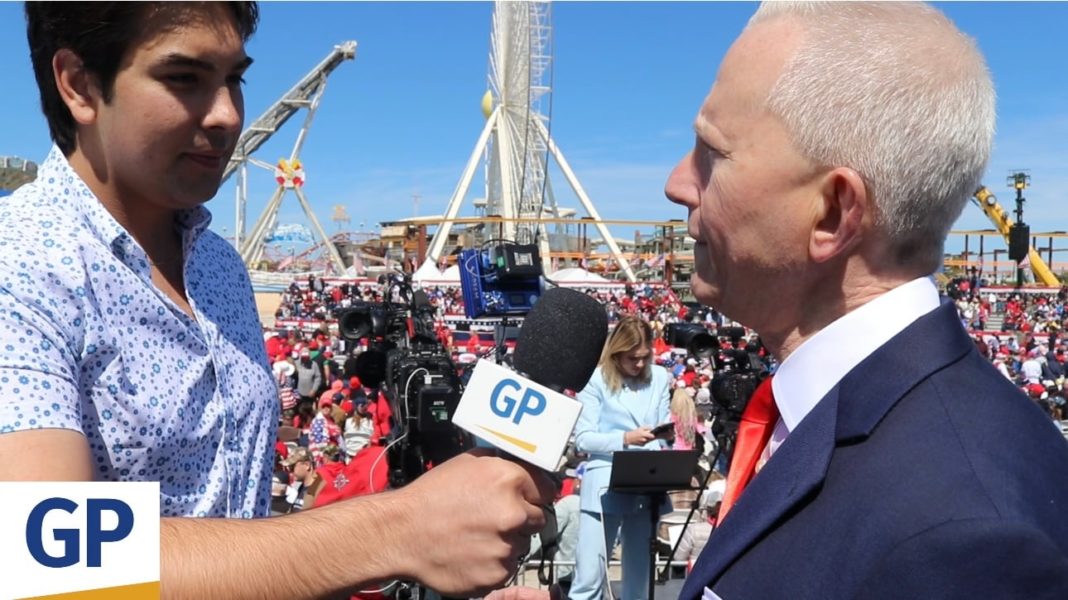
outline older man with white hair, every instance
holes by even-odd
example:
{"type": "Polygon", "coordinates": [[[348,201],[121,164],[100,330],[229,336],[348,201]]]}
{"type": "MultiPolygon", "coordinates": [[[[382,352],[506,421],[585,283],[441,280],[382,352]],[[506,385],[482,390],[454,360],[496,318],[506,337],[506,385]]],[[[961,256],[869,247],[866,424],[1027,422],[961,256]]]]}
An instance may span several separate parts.
{"type": "Polygon", "coordinates": [[[696,145],[670,175],[666,195],[689,210],[689,234],[696,240],[693,290],[697,298],[756,331],[782,365],[751,398],[739,429],[717,527],[685,585],[681,598],[1068,598],[1068,526],[1061,507],[1068,506],[1068,481],[1068,447],[1037,408],[980,356],[949,301],[940,298],[929,276],[940,266],[945,237],[986,168],[995,127],[994,88],[977,46],[936,10],[921,3],[765,2],[722,61],[715,84],[695,120],[696,145]]]}
{"type": "Polygon", "coordinates": [[[696,144],[670,175],[665,194],[688,209],[689,234],[696,242],[692,289],[698,300],[757,332],[781,366],[750,398],[739,428],[717,526],[680,593],[680,599],[993,598],[1068,598],[1068,478],[1068,446],[1043,413],[980,355],[949,300],[940,298],[930,276],[941,264],[945,238],[986,168],[994,132],[996,94],[978,47],[938,11],[922,3],[766,2],[723,58],[715,83],[695,119],[696,144]]]}

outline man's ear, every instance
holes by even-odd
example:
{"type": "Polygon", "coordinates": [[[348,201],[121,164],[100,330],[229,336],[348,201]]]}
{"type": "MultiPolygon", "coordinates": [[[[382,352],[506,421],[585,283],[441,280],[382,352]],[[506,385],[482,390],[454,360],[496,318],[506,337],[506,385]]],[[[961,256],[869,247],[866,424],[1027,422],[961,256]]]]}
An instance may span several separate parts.
{"type": "Polygon", "coordinates": [[[102,102],[102,94],[96,77],[86,69],[82,60],[79,56],[69,49],[64,48],[57,51],[53,57],[52,63],[54,79],[61,98],[68,108],[77,124],[84,125],[92,124],[95,120],[99,103],[102,102]]]}
{"type": "Polygon", "coordinates": [[[809,245],[810,257],[816,262],[824,262],[850,250],[860,243],[874,221],[873,207],[866,185],[859,173],[850,168],[840,167],[827,172],[820,188],[821,199],[809,245]]]}

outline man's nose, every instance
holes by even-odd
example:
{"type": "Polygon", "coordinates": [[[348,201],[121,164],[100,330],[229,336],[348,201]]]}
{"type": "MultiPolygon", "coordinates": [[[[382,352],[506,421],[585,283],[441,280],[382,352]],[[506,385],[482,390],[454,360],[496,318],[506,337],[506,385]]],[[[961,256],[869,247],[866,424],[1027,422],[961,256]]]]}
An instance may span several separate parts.
{"type": "Polygon", "coordinates": [[[205,127],[210,130],[220,130],[229,132],[240,131],[243,123],[244,106],[243,101],[243,96],[240,90],[236,90],[228,86],[222,86],[216,92],[211,101],[210,107],[205,119],[205,127]]]}
{"type": "Polygon", "coordinates": [[[697,179],[694,175],[693,153],[691,149],[675,167],[671,173],[665,185],[665,195],[672,202],[689,207],[696,207],[698,198],[697,179]]]}

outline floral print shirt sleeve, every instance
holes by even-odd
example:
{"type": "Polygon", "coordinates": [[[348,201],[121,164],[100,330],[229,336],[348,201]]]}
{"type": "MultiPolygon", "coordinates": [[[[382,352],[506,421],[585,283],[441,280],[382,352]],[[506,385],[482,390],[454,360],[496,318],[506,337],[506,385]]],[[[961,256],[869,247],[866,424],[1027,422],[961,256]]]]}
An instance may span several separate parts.
{"type": "Polygon", "coordinates": [[[239,256],[227,242],[209,230],[210,213],[202,207],[179,214],[176,224],[183,238],[186,294],[195,315],[192,319],[152,283],[148,258],[134,239],[115,221],[54,146],[35,182],[22,187],[0,204],[0,433],[42,428],[59,428],[82,432],[89,444],[97,481],[160,481],[162,516],[255,517],[269,514],[269,489],[278,411],[277,388],[268,366],[250,282],[239,256]]]}

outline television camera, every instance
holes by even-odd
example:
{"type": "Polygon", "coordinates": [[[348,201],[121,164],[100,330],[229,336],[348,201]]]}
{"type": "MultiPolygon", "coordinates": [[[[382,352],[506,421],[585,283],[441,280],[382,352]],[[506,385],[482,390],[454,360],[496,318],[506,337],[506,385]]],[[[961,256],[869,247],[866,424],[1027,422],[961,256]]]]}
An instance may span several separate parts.
{"type": "Polygon", "coordinates": [[[524,245],[506,241],[498,241],[493,246],[485,245],[481,248],[463,250],[459,256],[459,267],[466,317],[471,319],[487,316],[524,315],[530,311],[542,292],[542,270],[538,246],[534,244],[524,245]]]}
{"type": "Polygon", "coordinates": [[[366,386],[386,394],[395,422],[388,444],[389,482],[392,487],[401,487],[425,472],[428,464],[438,464],[474,446],[471,436],[450,423],[463,391],[461,379],[448,351],[437,339],[433,321],[434,310],[424,292],[413,289],[409,275],[391,274],[379,280],[385,287],[384,301],[376,303],[361,302],[337,313],[339,333],[349,341],[367,340],[367,349],[357,357],[357,375],[366,386]]]}
{"type": "Polygon", "coordinates": [[[712,400],[712,415],[716,417],[713,432],[723,453],[729,461],[733,450],[733,443],[742,413],[756,388],[766,376],[768,370],[760,356],[761,345],[758,340],[743,345],[745,330],[741,327],[720,327],[715,336],[703,326],[695,323],[673,323],[665,327],[665,342],[677,348],[685,348],[690,355],[700,359],[710,359],[713,369],[713,376],[709,389],[712,400]]]}
{"type": "Polygon", "coordinates": [[[729,347],[721,348],[713,360],[714,375],[709,388],[713,402],[713,414],[719,427],[714,427],[713,432],[723,448],[723,453],[729,461],[733,452],[733,444],[741,416],[755,390],[768,373],[767,367],[759,356],[761,345],[759,341],[741,344],[746,331],[740,327],[725,327],[720,329],[719,336],[729,341],[729,347]]]}
{"type": "MultiPolygon", "coordinates": [[[[364,384],[385,393],[389,400],[395,422],[387,452],[390,486],[399,488],[422,474],[431,464],[438,464],[475,446],[472,436],[451,424],[464,388],[463,380],[447,349],[438,341],[433,322],[434,310],[424,292],[413,288],[410,276],[397,273],[379,278],[385,288],[383,302],[361,302],[337,313],[339,333],[349,341],[367,340],[367,349],[357,357],[357,375],[364,384]]],[[[480,248],[461,251],[459,259],[466,317],[526,315],[542,293],[541,264],[537,246],[497,240],[480,248]]],[[[499,353],[503,355],[504,339],[511,328],[503,321],[498,327],[499,353]]]]}
{"type": "MultiPolygon", "coordinates": [[[[739,327],[720,327],[714,336],[704,326],[694,323],[676,323],[665,328],[665,342],[676,347],[685,348],[693,357],[710,359],[714,371],[709,391],[712,401],[712,414],[714,421],[711,429],[716,441],[716,452],[709,462],[709,468],[697,492],[697,498],[701,498],[711,479],[714,464],[721,460],[729,465],[733,452],[733,448],[742,414],[759,384],[767,375],[768,370],[760,356],[762,344],[757,340],[742,344],[746,329],[739,327]]],[[[683,525],[683,532],[689,525],[700,504],[695,500],[683,525]]],[[[666,581],[671,564],[670,560],[657,576],[660,582],[666,581]]],[[[681,541],[681,532],[680,538],[667,554],[673,558],[681,541]]]]}

